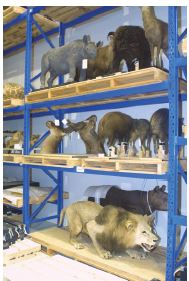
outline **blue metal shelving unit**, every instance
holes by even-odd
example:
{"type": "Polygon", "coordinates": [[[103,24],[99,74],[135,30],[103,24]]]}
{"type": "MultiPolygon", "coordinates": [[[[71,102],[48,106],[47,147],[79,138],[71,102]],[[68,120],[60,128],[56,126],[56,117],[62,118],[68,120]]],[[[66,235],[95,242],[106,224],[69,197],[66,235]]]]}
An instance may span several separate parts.
{"type": "MultiPolygon", "coordinates": [[[[183,226],[186,228],[186,217],[178,214],[178,180],[181,175],[186,183],[187,177],[178,160],[178,154],[181,146],[186,145],[187,141],[183,137],[179,136],[178,124],[179,110],[179,103],[186,100],[186,94],[179,95],[179,87],[178,70],[181,66],[186,76],[186,67],[187,59],[179,56],[178,51],[178,43],[187,35],[186,29],[179,38],[178,33],[178,29],[177,25],[178,19],[177,15],[178,7],[169,7],[169,62],[170,68],[168,81],[159,83],[126,89],[122,89],[63,99],[32,104],[25,104],[24,106],[11,109],[4,110],[4,113],[19,112],[24,111],[15,118],[24,118],[24,154],[28,155],[32,149],[29,147],[30,139],[30,118],[48,115],[54,115],[56,119],[62,120],[64,114],[70,112],[79,112],[133,106],[151,104],[169,103],[169,168],[168,173],[164,175],[148,174],[109,172],[85,169],[84,173],[98,175],[120,176],[125,177],[156,179],[168,180],[168,191],[169,195],[168,202],[168,226],[167,249],[166,281],[171,281],[175,280],[174,273],[178,267],[186,263],[186,258],[178,260],[179,254],[184,244],[187,234],[185,229],[183,236],[180,241],[179,245],[176,245],[176,226],[183,226]],[[106,98],[125,96],[132,94],[158,92],[158,91],[169,91],[167,96],[136,100],[132,100],[123,102],[114,102],[113,104],[86,106],[55,111],[51,109],[52,106],[80,102],[95,100],[102,100],[106,98]],[[48,112],[30,113],[34,109],[45,108],[48,108],[48,112]]],[[[23,216],[28,232],[31,223],[38,222],[55,218],[59,219],[60,211],[63,206],[63,171],[67,172],[78,173],[77,168],[59,168],[55,167],[37,166],[30,164],[23,164],[24,194],[23,216]],[[52,191],[31,215],[29,213],[29,173],[30,169],[40,169],[52,179],[55,185],[52,191]],[[48,217],[37,219],[36,217],[54,192],[58,192],[57,209],[57,214],[48,217]],[[58,176],[54,176],[50,171],[56,172],[58,176]]],[[[45,7],[35,7],[33,8],[28,8],[26,12],[4,26],[4,30],[6,30],[15,24],[25,20],[27,21],[26,42],[12,48],[3,53],[6,55],[24,46],[26,47],[25,66],[25,95],[27,95],[33,87],[31,83],[40,76],[40,73],[32,78],[30,77],[31,63],[31,54],[32,42],[36,42],[44,38],[51,47],[55,47],[47,36],[59,32],[59,45],[64,44],[64,39],[65,29],[90,19],[95,16],[114,9],[118,7],[101,7],[78,18],[66,24],[60,22],[60,27],[45,33],[42,30],[34,20],[33,15],[45,7]],[[38,28],[42,34],[32,40],[32,23],[38,28]]],[[[47,133],[36,143],[39,145],[49,133],[47,133]]],[[[4,120],[10,120],[15,117],[8,116],[4,120]]],[[[59,76],[59,83],[63,83],[63,78],[59,76]]],[[[60,152],[63,152],[63,146],[60,146],[60,152]]],[[[11,163],[4,163],[5,166],[11,163]]]]}

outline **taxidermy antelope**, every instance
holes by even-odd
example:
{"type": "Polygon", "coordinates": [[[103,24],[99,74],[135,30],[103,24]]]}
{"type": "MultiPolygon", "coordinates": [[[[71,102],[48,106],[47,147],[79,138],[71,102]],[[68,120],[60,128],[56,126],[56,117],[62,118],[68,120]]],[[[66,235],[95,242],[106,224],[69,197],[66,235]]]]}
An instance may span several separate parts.
{"type": "Polygon", "coordinates": [[[153,62],[153,65],[158,67],[162,67],[162,50],[167,57],[168,55],[167,53],[168,49],[168,24],[161,20],[157,18],[155,14],[154,7],[150,6],[142,6],[141,8],[142,14],[142,18],[146,37],[149,42],[150,46],[151,54],[153,62]]]}

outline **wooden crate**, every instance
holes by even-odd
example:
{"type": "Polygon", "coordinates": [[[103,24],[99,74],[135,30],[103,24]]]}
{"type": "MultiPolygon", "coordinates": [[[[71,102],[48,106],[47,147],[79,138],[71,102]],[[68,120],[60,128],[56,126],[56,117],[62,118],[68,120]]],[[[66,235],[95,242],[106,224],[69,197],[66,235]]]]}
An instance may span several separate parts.
{"type": "Polygon", "coordinates": [[[23,163],[23,155],[19,154],[3,154],[3,161],[7,162],[22,163],[23,163]]]}
{"type": "Polygon", "coordinates": [[[41,250],[41,246],[40,244],[35,242],[30,239],[25,238],[24,240],[20,241],[19,240],[14,244],[13,244],[7,249],[3,250],[3,264],[6,265],[10,264],[12,261],[19,260],[21,257],[33,254],[40,251],[41,250]]]}
{"type": "Polygon", "coordinates": [[[98,256],[90,240],[83,236],[81,239],[82,243],[84,243],[86,247],[84,249],[80,250],[75,249],[69,242],[69,235],[67,231],[56,227],[53,227],[48,229],[37,232],[31,233],[30,236],[33,240],[39,243],[47,249],[51,253],[56,252],[93,266],[131,281],[142,281],[151,280],[154,278],[164,281],[165,279],[165,265],[166,259],[165,250],[159,247],[158,249],[154,251],[144,260],[134,260],[125,254],[121,254],[115,255],[112,259],[108,260],[103,259],[98,256]]]}
{"type": "Polygon", "coordinates": [[[22,106],[24,103],[24,101],[20,99],[16,99],[13,98],[9,99],[3,99],[3,108],[9,108],[17,106],[22,106]]]}
{"type": "Polygon", "coordinates": [[[87,157],[82,155],[77,155],[59,154],[37,154],[39,155],[34,155],[24,156],[24,163],[28,164],[32,163],[33,164],[40,164],[50,166],[68,166],[66,167],[80,166],[82,162],[83,157],[87,157]]]}
{"type": "Polygon", "coordinates": [[[92,169],[98,170],[113,171],[124,172],[137,173],[160,174],[164,174],[167,172],[168,166],[168,161],[166,161],[156,158],[137,158],[139,157],[132,158],[126,157],[123,159],[106,157],[102,158],[96,157],[90,157],[82,160],[82,167],[92,169]]]}
{"type": "MultiPolygon", "coordinates": [[[[26,20],[24,20],[19,23],[6,30],[4,33],[3,40],[3,49],[6,50],[17,45],[18,44],[25,42],[26,38],[26,20]]],[[[8,23],[13,20],[18,16],[26,12],[25,8],[18,6],[20,7],[11,6],[3,11],[3,22],[4,24],[8,23]]],[[[59,26],[59,24],[58,23],[53,21],[46,18],[42,15],[38,14],[34,14],[34,18],[38,23],[40,25],[44,32],[46,32],[50,30],[59,26]]],[[[32,33],[33,37],[40,35],[40,33],[34,24],[32,28],[32,33]]]]}
{"type": "MultiPolygon", "coordinates": [[[[154,67],[149,67],[151,68],[141,69],[141,70],[124,73],[120,73],[116,75],[112,75],[107,77],[98,78],[81,82],[79,82],[67,85],[59,86],[43,90],[40,90],[29,94],[26,98],[26,103],[31,103],[50,100],[55,99],[60,99],[68,97],[72,97],[82,95],[105,91],[109,91],[118,89],[123,88],[127,88],[139,86],[150,84],[157,83],[168,80],[168,73],[154,67]]],[[[157,96],[161,96],[167,94],[164,92],[155,93],[141,94],[136,95],[132,95],[125,97],[113,98],[119,101],[130,99],[149,98],[150,95],[154,97],[157,96]]],[[[186,83],[181,80],[181,91],[186,93],[186,83]]],[[[99,102],[99,101],[91,101],[87,104],[95,104],[99,102]]],[[[112,102],[114,99],[106,99],[106,102],[112,102]]],[[[105,102],[100,100],[100,104],[105,102]]],[[[67,105],[63,107],[70,107],[67,105]]],[[[79,103],[80,107],[82,105],[79,103]]]]}

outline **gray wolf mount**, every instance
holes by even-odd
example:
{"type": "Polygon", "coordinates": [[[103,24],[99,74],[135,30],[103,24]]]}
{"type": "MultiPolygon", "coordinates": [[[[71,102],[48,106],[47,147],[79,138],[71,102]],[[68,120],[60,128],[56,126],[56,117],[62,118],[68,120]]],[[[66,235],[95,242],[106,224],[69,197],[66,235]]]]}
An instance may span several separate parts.
{"type": "Polygon", "coordinates": [[[167,211],[168,209],[168,194],[169,193],[165,192],[166,186],[164,185],[161,187],[157,186],[153,189],[149,191],[147,196],[147,191],[134,190],[132,191],[123,190],[116,186],[112,186],[108,191],[104,199],[101,199],[101,204],[102,206],[111,205],[124,208],[128,211],[139,214],[144,215],[150,215],[152,211],[153,212],[157,210],[160,211],[167,211]]]}
{"type": "Polygon", "coordinates": [[[111,258],[114,251],[125,251],[133,258],[133,251],[135,251],[135,258],[142,258],[141,252],[137,257],[135,247],[138,246],[145,252],[150,252],[157,247],[160,239],[154,232],[153,225],[153,217],[143,216],[129,212],[121,208],[118,208],[110,205],[103,208],[103,207],[93,202],[85,201],[82,201],[74,203],[61,211],[59,226],[61,226],[65,215],[66,215],[68,223],[70,235],[70,242],[76,249],[80,249],[84,247],[84,245],[78,242],[77,238],[80,233],[88,234],[91,239],[96,250],[100,257],[107,259],[111,258]]]}
{"type": "Polygon", "coordinates": [[[153,65],[158,67],[162,67],[162,55],[161,51],[163,51],[166,56],[168,56],[167,51],[168,53],[168,24],[161,20],[157,18],[155,14],[154,7],[150,6],[143,6],[141,7],[143,23],[145,32],[145,35],[150,45],[151,54],[153,62],[153,65]]]}
{"type": "Polygon", "coordinates": [[[69,120],[66,121],[68,122],[67,124],[73,131],[78,132],[85,145],[87,154],[92,154],[105,153],[103,145],[102,146],[100,142],[98,136],[96,132],[96,125],[97,119],[96,115],[93,115],[91,116],[85,120],[80,122],[74,123],[69,120]]]}
{"type": "Polygon", "coordinates": [[[80,73],[79,81],[86,80],[86,69],[82,69],[82,63],[83,59],[92,59],[96,57],[96,50],[97,48],[94,42],[91,42],[90,36],[84,35],[82,40],[76,40],[68,44],[61,47],[55,48],[50,50],[42,56],[41,65],[41,75],[40,79],[41,83],[41,88],[45,88],[45,77],[48,71],[50,73],[50,77],[47,82],[48,87],[52,87],[53,82],[55,78],[59,75],[69,74],[70,76],[68,82],[73,82],[76,74],[76,69],[79,69],[80,73]]]}
{"type": "Polygon", "coordinates": [[[138,26],[121,26],[115,31],[113,39],[113,72],[115,72],[119,71],[120,66],[120,62],[124,59],[127,65],[128,71],[132,71],[135,70],[135,62],[138,61],[139,63],[139,67],[140,69],[147,68],[151,66],[151,58],[150,47],[145,35],[144,29],[138,26]]]}
{"type": "Polygon", "coordinates": [[[50,131],[50,135],[48,135],[46,139],[42,142],[40,154],[51,154],[58,153],[58,146],[65,135],[70,133],[74,131],[70,128],[63,128],[59,126],[57,126],[51,121],[47,121],[46,124],[50,131]]]}

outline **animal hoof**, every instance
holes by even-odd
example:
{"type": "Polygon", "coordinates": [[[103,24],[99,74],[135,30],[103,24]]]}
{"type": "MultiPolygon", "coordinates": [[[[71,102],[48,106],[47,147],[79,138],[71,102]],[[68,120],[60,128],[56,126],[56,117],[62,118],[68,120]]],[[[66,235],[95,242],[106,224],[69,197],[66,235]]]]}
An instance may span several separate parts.
{"type": "Polygon", "coordinates": [[[108,251],[103,251],[105,252],[101,252],[100,256],[105,259],[109,259],[113,257],[112,256],[110,252],[108,251]]]}
{"type": "Polygon", "coordinates": [[[72,78],[68,78],[67,82],[69,83],[74,81],[74,79],[72,78]]]}
{"type": "Polygon", "coordinates": [[[75,249],[82,249],[86,247],[81,243],[75,243],[74,245],[75,249]]]}

